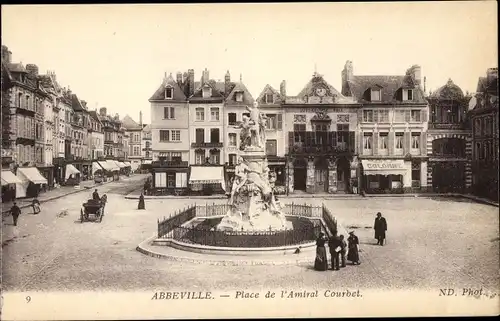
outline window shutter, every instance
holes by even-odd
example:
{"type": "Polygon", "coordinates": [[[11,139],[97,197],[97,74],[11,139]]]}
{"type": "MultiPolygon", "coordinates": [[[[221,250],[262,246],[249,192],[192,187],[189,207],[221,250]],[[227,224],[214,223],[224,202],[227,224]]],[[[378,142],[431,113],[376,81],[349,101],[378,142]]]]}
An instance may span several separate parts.
{"type": "Polygon", "coordinates": [[[175,118],[175,109],[174,107],[170,107],[170,118],[175,118]]]}
{"type": "Polygon", "coordinates": [[[406,110],[405,113],[405,122],[407,122],[407,123],[411,121],[411,112],[410,110],[406,110]]]}
{"type": "Polygon", "coordinates": [[[426,132],[422,132],[420,138],[420,147],[421,155],[424,156],[426,155],[427,143],[427,134],[426,132]]]}
{"type": "Polygon", "coordinates": [[[395,133],[392,131],[390,131],[388,137],[388,147],[389,155],[394,155],[395,143],[395,133]]]}
{"type": "Polygon", "coordinates": [[[408,99],[408,91],[406,89],[402,89],[402,99],[403,101],[407,101],[408,99]]]}
{"type": "Polygon", "coordinates": [[[291,150],[294,145],[294,136],[295,132],[291,131],[289,132],[288,133],[288,152],[289,154],[291,150]]]}
{"type": "Polygon", "coordinates": [[[168,118],[168,107],[164,107],[164,114],[163,118],[166,119],[168,118]]]}
{"type": "Polygon", "coordinates": [[[284,115],[280,114],[277,114],[277,128],[278,130],[282,130],[282,125],[283,121],[282,116],[284,115]]]}
{"type": "Polygon", "coordinates": [[[403,147],[404,153],[405,155],[410,152],[411,146],[411,133],[409,132],[405,132],[404,134],[404,138],[403,147]]]}
{"type": "Polygon", "coordinates": [[[421,110],[421,114],[420,119],[421,117],[421,122],[427,122],[427,108],[421,110]]]}
{"type": "Polygon", "coordinates": [[[351,131],[347,134],[349,135],[348,142],[348,148],[351,153],[355,153],[356,132],[351,131]]]}
{"type": "Polygon", "coordinates": [[[337,145],[338,136],[338,132],[331,132],[331,145],[332,147],[336,147],[337,145]]]}
{"type": "Polygon", "coordinates": [[[378,123],[379,121],[379,110],[373,110],[373,121],[374,123],[378,123]]]}
{"type": "Polygon", "coordinates": [[[374,132],[372,137],[373,137],[372,147],[373,153],[373,155],[378,155],[378,153],[379,145],[378,147],[379,141],[379,134],[378,132],[374,132]]]}

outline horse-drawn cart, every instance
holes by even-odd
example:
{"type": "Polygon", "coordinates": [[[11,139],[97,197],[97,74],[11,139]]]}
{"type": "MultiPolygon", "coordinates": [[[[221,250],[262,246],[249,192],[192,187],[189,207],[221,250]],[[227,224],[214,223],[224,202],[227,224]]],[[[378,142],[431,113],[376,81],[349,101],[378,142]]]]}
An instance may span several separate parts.
{"type": "Polygon", "coordinates": [[[105,206],[107,199],[106,195],[102,195],[104,196],[99,200],[90,199],[85,203],[83,203],[80,216],[80,222],[88,221],[92,220],[101,223],[104,215],[105,206]],[[93,219],[89,218],[93,217],[93,219]]]}

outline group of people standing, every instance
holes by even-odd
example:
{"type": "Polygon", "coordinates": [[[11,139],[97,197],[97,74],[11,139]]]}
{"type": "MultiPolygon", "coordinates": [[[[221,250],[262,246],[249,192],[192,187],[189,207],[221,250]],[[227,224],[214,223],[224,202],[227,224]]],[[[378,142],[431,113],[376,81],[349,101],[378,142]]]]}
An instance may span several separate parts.
{"type": "MultiPolygon", "coordinates": [[[[320,233],[316,241],[316,256],[314,266],[315,270],[322,271],[328,270],[328,262],[327,253],[325,245],[328,244],[329,251],[331,256],[331,270],[340,270],[340,267],[346,267],[346,260],[352,262],[352,265],[360,265],[359,250],[359,240],[354,231],[350,231],[347,240],[347,243],[343,235],[337,235],[336,231],[331,238],[326,237],[324,233],[320,233]]],[[[378,212],[374,223],[375,237],[377,240],[377,245],[383,246],[385,240],[387,228],[387,222],[380,212],[378,212]]]]}

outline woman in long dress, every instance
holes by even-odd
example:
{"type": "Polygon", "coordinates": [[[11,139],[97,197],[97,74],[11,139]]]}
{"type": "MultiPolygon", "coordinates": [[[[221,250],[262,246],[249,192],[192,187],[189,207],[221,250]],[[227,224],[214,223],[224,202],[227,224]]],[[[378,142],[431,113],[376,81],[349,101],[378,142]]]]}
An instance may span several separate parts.
{"type": "Polygon", "coordinates": [[[347,239],[348,245],[348,249],[347,260],[351,261],[353,265],[358,265],[360,264],[359,257],[359,249],[358,251],[359,240],[357,236],[356,235],[355,236],[353,231],[349,233],[349,238],[347,239]]]}
{"type": "Polygon", "coordinates": [[[316,241],[316,256],[315,260],[314,269],[318,271],[325,271],[328,269],[327,252],[326,254],[325,244],[327,240],[322,232],[321,234],[320,232],[319,236],[316,241]]]}

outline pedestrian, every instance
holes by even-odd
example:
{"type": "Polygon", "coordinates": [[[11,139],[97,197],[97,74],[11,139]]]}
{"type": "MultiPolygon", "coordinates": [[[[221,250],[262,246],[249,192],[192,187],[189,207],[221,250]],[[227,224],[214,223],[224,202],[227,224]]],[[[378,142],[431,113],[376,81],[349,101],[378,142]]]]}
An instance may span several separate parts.
{"type": "Polygon", "coordinates": [[[339,270],[339,263],[341,247],[340,248],[341,243],[340,239],[337,234],[336,231],[333,236],[329,239],[328,244],[331,257],[332,270],[339,270]]]}
{"type": "Polygon", "coordinates": [[[327,256],[325,246],[325,242],[326,244],[327,240],[324,235],[325,234],[321,232],[318,237],[316,241],[316,256],[315,260],[314,269],[318,271],[326,271],[328,268],[327,256]]]}
{"type": "Polygon", "coordinates": [[[145,202],[143,193],[142,192],[139,198],[138,209],[140,210],[144,210],[145,208],[145,202]]]}
{"type": "Polygon", "coordinates": [[[378,212],[374,224],[375,235],[375,239],[377,239],[377,245],[379,245],[383,246],[384,241],[386,237],[387,225],[386,219],[384,218],[380,212],[378,212]]]}
{"type": "Polygon", "coordinates": [[[340,249],[341,264],[341,268],[346,267],[346,260],[347,244],[345,240],[344,235],[340,235],[340,245],[341,251],[340,249]]]}
{"type": "Polygon", "coordinates": [[[357,179],[354,179],[353,182],[352,188],[353,194],[358,194],[358,183],[357,179]]]}
{"type": "Polygon", "coordinates": [[[348,233],[350,235],[347,241],[348,243],[348,249],[347,260],[351,261],[353,265],[358,265],[360,264],[359,257],[359,251],[358,244],[359,246],[359,241],[358,237],[354,234],[354,230],[348,233]]]}
{"type": "Polygon", "coordinates": [[[13,225],[16,226],[17,226],[17,224],[18,218],[21,213],[21,210],[17,205],[15,201],[14,203],[10,210],[11,214],[13,218],[13,225]]]}
{"type": "Polygon", "coordinates": [[[32,201],[32,205],[31,205],[33,209],[33,213],[36,214],[40,213],[41,209],[40,208],[40,204],[39,200],[35,197],[32,201]]]}
{"type": "Polygon", "coordinates": [[[100,197],[97,189],[96,188],[92,195],[92,199],[96,201],[99,201],[100,199],[100,197]]]}

